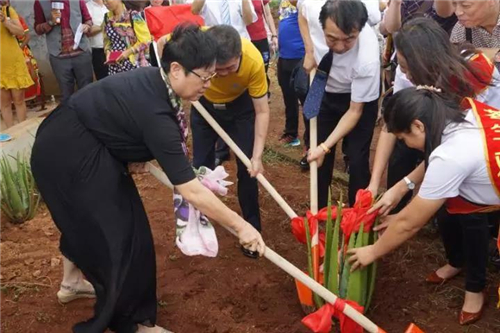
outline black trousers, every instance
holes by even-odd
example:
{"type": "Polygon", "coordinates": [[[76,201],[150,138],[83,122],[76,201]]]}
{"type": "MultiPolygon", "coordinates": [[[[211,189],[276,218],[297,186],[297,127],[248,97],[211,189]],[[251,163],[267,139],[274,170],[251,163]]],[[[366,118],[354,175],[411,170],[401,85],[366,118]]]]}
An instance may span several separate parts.
{"type": "Polygon", "coordinates": [[[445,249],[448,262],[453,267],[465,269],[465,290],[471,292],[480,292],[486,287],[486,275],[488,259],[490,235],[489,218],[489,214],[482,213],[470,214],[459,214],[453,215],[441,210],[438,219],[438,223],[441,236],[445,249]]]}
{"type": "Polygon", "coordinates": [[[76,56],[67,58],[56,57],[51,55],[50,56],[49,60],[60,90],[61,92],[61,103],[66,102],[75,90],[75,82],[79,90],[80,89],[93,82],[92,56],[90,52],[84,52],[76,56]]]}
{"type": "MultiPolygon", "coordinates": [[[[343,139],[346,143],[344,152],[348,158],[350,174],[348,189],[349,204],[352,206],[355,201],[356,192],[367,187],[370,180],[370,170],[369,165],[370,145],[372,140],[377,114],[378,103],[376,99],[375,101],[364,103],[363,112],[357,124],[349,134],[343,139]]],[[[337,94],[325,92],[318,117],[318,143],[324,142],[332,132],[338,124],[343,115],[348,111],[351,100],[351,94],[337,94]]],[[[335,157],[335,147],[333,147],[331,153],[326,155],[323,164],[318,171],[318,198],[319,208],[327,207],[328,193],[332,179],[335,157]]]]}
{"type": "MultiPolygon", "coordinates": [[[[393,152],[390,157],[388,165],[387,178],[387,188],[390,188],[400,181],[415,169],[423,159],[423,154],[418,150],[410,148],[402,141],[398,140],[393,152]]],[[[405,207],[411,199],[414,191],[409,191],[402,199],[399,203],[391,212],[391,214],[397,213],[405,207]]]]}
{"type": "Polygon", "coordinates": [[[254,45],[260,52],[262,56],[264,61],[266,74],[267,78],[268,87],[269,87],[270,81],[269,76],[267,75],[270,59],[270,47],[267,38],[265,39],[253,41],[252,42],[254,45]]]}
{"type": "MultiPolygon", "coordinates": [[[[216,110],[213,104],[203,97],[199,101],[249,158],[252,158],[255,133],[254,131],[255,117],[255,112],[251,98],[247,92],[231,103],[226,104],[226,110],[216,110]]],[[[215,144],[218,138],[217,134],[198,112],[193,106],[191,113],[191,122],[193,141],[193,163],[194,167],[205,166],[214,169],[215,153],[215,144]]],[[[245,165],[237,158],[237,175],[238,181],[237,185],[239,202],[242,212],[243,218],[258,230],[261,231],[260,213],[258,197],[258,186],[256,178],[251,178],[245,165]]]]}
{"type": "MultiPolygon", "coordinates": [[[[278,58],[277,71],[278,82],[282,91],[285,108],[285,114],[286,118],[284,134],[294,137],[298,137],[299,113],[299,101],[291,82],[291,78],[293,70],[297,66],[301,59],[290,59],[278,58]]],[[[304,139],[307,147],[309,140],[308,126],[305,126],[304,139]]],[[[304,116],[304,123],[307,124],[307,120],[304,116]]]]}
{"type": "Polygon", "coordinates": [[[108,76],[108,67],[105,63],[106,61],[106,57],[103,48],[92,48],[92,63],[95,76],[97,80],[103,79],[104,78],[108,76]]]}

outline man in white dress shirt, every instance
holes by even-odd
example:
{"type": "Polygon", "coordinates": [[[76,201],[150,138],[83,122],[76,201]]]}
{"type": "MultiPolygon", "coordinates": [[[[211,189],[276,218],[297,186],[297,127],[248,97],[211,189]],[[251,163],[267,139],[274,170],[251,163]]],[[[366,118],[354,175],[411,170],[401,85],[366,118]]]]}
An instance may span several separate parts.
{"type": "MultiPolygon", "coordinates": [[[[322,59],[328,51],[328,47],[325,38],[323,30],[319,20],[319,15],[322,8],[327,1],[328,0],[299,0],[297,6],[299,10],[299,25],[302,37],[304,41],[306,52],[304,63],[305,70],[309,73],[312,69],[317,67],[322,59]]],[[[361,1],[365,6],[368,13],[368,23],[370,26],[374,26],[381,21],[381,14],[378,0],[363,0],[361,1]]]]}
{"type": "Polygon", "coordinates": [[[207,26],[212,26],[225,24],[233,26],[238,31],[241,36],[250,40],[250,37],[247,31],[247,26],[257,21],[257,16],[251,0],[192,0],[192,13],[203,17],[207,26]]]}
{"type": "Polygon", "coordinates": [[[323,6],[319,17],[329,51],[322,61],[321,67],[329,66],[329,74],[318,117],[318,148],[309,151],[308,161],[317,160],[320,167],[318,171],[318,199],[320,207],[325,207],[327,203],[328,193],[333,171],[335,146],[339,141],[344,140],[345,146],[344,152],[348,158],[348,166],[350,171],[348,196],[350,205],[354,204],[356,192],[367,187],[370,179],[369,162],[370,147],[377,115],[380,84],[380,60],[378,40],[374,31],[368,24],[368,14],[365,5],[359,0],[330,0],[323,6]]]}

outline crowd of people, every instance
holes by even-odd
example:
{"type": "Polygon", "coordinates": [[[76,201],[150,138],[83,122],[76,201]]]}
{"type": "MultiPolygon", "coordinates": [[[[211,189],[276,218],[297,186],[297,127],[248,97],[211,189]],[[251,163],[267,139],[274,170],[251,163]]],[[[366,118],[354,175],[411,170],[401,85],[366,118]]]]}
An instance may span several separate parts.
{"type": "MultiPolygon", "coordinates": [[[[219,223],[237,231],[243,255],[255,259],[264,252],[256,175],[264,171],[262,160],[270,116],[268,66],[277,58],[277,77],[286,114],[281,144],[291,147],[304,146],[304,156],[297,167],[306,171],[312,161],[318,162],[318,206],[326,207],[334,167],[336,147],[339,142],[349,176],[348,204],[353,205],[358,189],[368,189],[375,195],[382,191],[383,175],[387,169],[387,190],[373,207],[384,219],[377,229],[384,233],[374,245],[349,252],[354,270],[363,268],[404,243],[429,221],[436,220],[449,262],[426,277],[428,283],[441,284],[465,272],[465,298],[458,322],[465,326],[480,319],[486,300],[485,291],[490,242],[497,236],[500,204],[500,113],[500,0],[388,0],[278,0],[279,19],[276,27],[268,0],[192,0],[191,13],[203,17],[206,28],[184,23],[153,45],[144,10],[146,6],[176,6],[179,2],[107,0],[58,0],[64,5],[55,9],[51,0],[34,0],[35,32],[46,37],[51,66],[61,92],[61,103],[39,127],[32,153],[32,170],[41,193],[61,234],[61,251],[64,256],[64,274],[58,296],[61,303],[84,297],[97,297],[94,318],[75,326],[74,332],[103,332],[108,328],[118,332],[165,332],[156,323],[156,268],[154,247],[148,220],[130,173],[148,171],[144,162],[156,159],[182,198],[219,223]],[[242,218],[228,208],[198,181],[191,167],[213,168],[229,159],[229,149],[194,106],[190,112],[190,132],[181,100],[198,101],[252,161],[250,169],[237,159],[237,188],[242,218]],[[309,125],[305,117],[303,143],[299,136],[300,106],[314,102],[320,107],[317,120],[318,146],[309,150],[309,125]],[[384,121],[371,168],[370,148],[378,117],[384,121]],[[188,160],[187,133],[192,135],[192,163],[188,160]],[[324,85],[309,86],[310,78],[325,77],[324,85]],[[81,41],[74,46],[76,32],[84,32],[81,41]],[[381,89],[390,84],[389,92],[381,89]]],[[[15,37],[26,34],[14,9],[2,0],[1,25],[2,48],[1,61],[2,120],[9,126],[13,124],[12,102],[20,121],[25,120],[24,89],[34,84],[25,56],[15,37]]]]}

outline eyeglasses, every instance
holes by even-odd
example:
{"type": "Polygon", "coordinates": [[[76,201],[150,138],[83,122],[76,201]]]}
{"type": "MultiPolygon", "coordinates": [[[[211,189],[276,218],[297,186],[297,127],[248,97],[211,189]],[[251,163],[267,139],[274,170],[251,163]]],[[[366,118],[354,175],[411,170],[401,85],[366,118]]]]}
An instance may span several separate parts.
{"type": "Polygon", "coordinates": [[[209,82],[212,78],[214,78],[217,74],[216,72],[206,77],[204,77],[195,72],[191,70],[187,69],[187,71],[193,74],[199,78],[205,83],[209,82]]]}

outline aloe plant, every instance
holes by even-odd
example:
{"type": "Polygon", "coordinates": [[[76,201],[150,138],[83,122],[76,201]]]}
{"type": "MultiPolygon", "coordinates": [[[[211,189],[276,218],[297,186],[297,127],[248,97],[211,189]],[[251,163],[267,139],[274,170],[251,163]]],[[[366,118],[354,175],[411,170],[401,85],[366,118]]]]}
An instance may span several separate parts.
{"type": "Polygon", "coordinates": [[[31,168],[27,157],[18,153],[16,158],[4,156],[0,159],[0,170],[1,180],[0,184],[1,196],[1,210],[11,222],[19,224],[31,219],[35,216],[40,200],[40,196],[36,188],[35,181],[31,171],[31,168]],[[9,158],[13,159],[14,163],[10,163],[9,158]]]}
{"type": "MultiPolygon", "coordinates": [[[[353,232],[350,237],[343,234],[340,229],[343,212],[341,199],[337,205],[335,224],[333,222],[331,203],[329,202],[326,224],[326,239],[324,265],[325,279],[324,284],[327,289],[342,298],[354,301],[360,305],[367,309],[371,301],[375,286],[376,268],[377,268],[375,263],[365,268],[351,272],[351,266],[347,259],[346,251],[350,249],[362,247],[372,244],[377,240],[377,233],[371,229],[365,232],[364,228],[365,224],[361,223],[358,229],[353,232]],[[345,239],[349,237],[347,245],[345,239]]],[[[361,215],[356,218],[361,218],[361,215]]]]}

